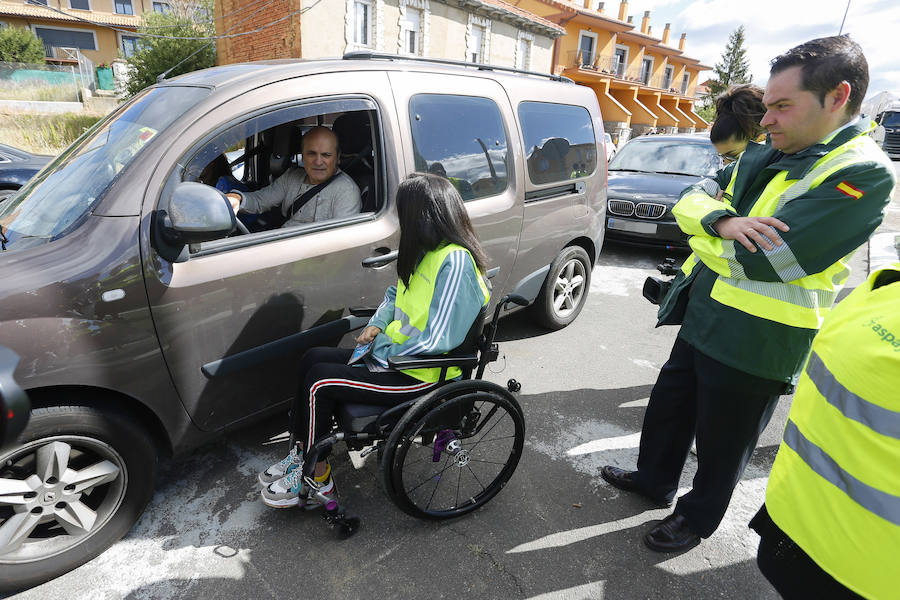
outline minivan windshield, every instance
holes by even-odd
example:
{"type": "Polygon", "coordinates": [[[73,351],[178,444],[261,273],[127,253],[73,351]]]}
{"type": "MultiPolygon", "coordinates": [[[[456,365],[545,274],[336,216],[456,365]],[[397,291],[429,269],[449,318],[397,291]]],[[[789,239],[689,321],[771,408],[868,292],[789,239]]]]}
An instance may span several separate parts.
{"type": "Polygon", "coordinates": [[[892,111],[885,114],[882,120],[882,125],[886,127],[896,127],[900,126],[900,111],[892,111]]]}
{"type": "Polygon", "coordinates": [[[611,160],[608,167],[609,171],[625,171],[648,172],[701,176],[714,175],[721,165],[714,146],[709,142],[688,142],[670,138],[649,136],[644,139],[636,139],[626,144],[611,160]]]}
{"type": "Polygon", "coordinates": [[[17,250],[48,242],[65,235],[92,211],[112,183],[141,153],[154,138],[178,117],[208,94],[210,89],[194,87],[162,87],[143,92],[125,107],[99,123],[85,134],[28,183],[15,195],[0,204],[0,250],[17,250]]]}

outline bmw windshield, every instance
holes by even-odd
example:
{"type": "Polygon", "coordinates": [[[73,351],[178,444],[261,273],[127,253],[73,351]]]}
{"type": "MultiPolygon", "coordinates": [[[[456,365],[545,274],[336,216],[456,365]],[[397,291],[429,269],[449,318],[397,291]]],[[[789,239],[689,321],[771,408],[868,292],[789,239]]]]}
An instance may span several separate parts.
{"type": "Polygon", "coordinates": [[[0,250],[18,250],[52,241],[69,233],[92,211],[109,187],[159,134],[175,120],[209,93],[209,89],[190,87],[162,87],[143,92],[122,109],[100,122],[74,143],[19,191],[0,205],[0,250]]]}
{"type": "Polygon", "coordinates": [[[713,145],[708,142],[689,142],[661,137],[648,136],[634,140],[625,145],[612,159],[608,167],[608,171],[624,171],[662,173],[695,176],[712,176],[722,165],[713,145]]]}

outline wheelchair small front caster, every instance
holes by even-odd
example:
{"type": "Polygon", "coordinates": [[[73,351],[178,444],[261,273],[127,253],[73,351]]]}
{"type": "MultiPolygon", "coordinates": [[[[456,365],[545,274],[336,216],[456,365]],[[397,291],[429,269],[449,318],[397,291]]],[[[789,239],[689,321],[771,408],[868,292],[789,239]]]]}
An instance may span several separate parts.
{"type": "Polygon", "coordinates": [[[521,391],[521,383],[514,379],[509,379],[507,383],[507,388],[509,392],[515,393],[521,391]]]}
{"type": "Polygon", "coordinates": [[[345,539],[354,535],[359,528],[360,524],[360,518],[355,516],[348,516],[336,501],[331,501],[326,504],[324,516],[327,523],[336,528],[336,533],[340,539],[345,539]]]}

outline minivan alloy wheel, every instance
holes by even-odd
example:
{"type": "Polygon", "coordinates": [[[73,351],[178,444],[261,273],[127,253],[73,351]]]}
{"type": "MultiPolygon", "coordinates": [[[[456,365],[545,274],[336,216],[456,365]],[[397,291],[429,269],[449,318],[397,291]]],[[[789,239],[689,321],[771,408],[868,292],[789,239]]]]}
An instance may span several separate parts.
{"type": "Polygon", "coordinates": [[[80,436],[57,436],[34,441],[16,450],[4,459],[0,469],[0,563],[20,563],[46,559],[76,546],[104,526],[121,505],[127,487],[126,474],[121,456],[110,446],[98,440],[80,436]]]}
{"type": "Polygon", "coordinates": [[[562,319],[569,317],[579,306],[582,296],[585,292],[585,265],[577,258],[572,258],[562,268],[555,282],[553,301],[553,308],[557,316],[562,319]]]}

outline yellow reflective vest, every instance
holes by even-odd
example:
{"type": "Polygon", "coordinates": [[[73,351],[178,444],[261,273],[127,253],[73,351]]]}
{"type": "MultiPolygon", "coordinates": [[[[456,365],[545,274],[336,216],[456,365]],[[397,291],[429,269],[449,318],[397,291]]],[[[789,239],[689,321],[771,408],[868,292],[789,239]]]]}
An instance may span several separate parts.
{"type": "MultiPolygon", "coordinates": [[[[488,303],[490,294],[483,275],[478,269],[470,252],[462,246],[454,244],[447,244],[425,254],[410,279],[409,287],[405,285],[402,279],[398,279],[394,308],[395,319],[388,324],[384,331],[396,345],[407,341],[411,335],[425,331],[429,318],[429,311],[435,291],[439,271],[446,257],[454,251],[463,250],[478,274],[477,280],[484,297],[482,307],[488,303]]],[[[437,382],[440,378],[440,368],[402,370],[403,373],[425,382],[437,382]]],[[[461,375],[461,370],[457,367],[452,367],[447,370],[446,379],[452,379],[461,375]]]]}
{"type": "Polygon", "coordinates": [[[811,355],[799,383],[781,444],[769,480],[765,503],[771,519],[813,559],[818,565],[846,587],[867,598],[900,598],[900,391],[900,262],[889,268],[878,271],[833,309],[813,343],[811,355]],[[894,281],[879,286],[882,278],[894,281]]]}

